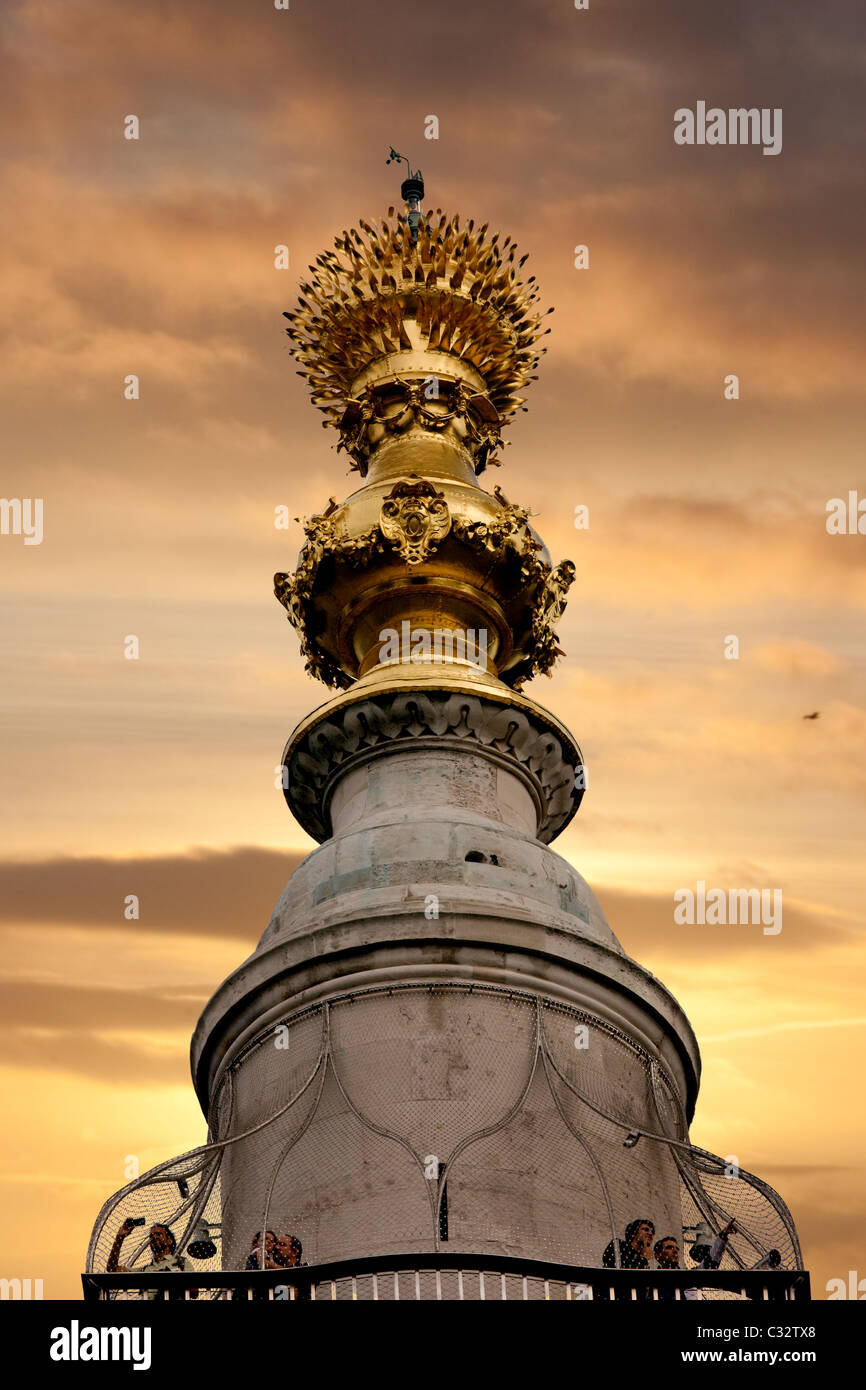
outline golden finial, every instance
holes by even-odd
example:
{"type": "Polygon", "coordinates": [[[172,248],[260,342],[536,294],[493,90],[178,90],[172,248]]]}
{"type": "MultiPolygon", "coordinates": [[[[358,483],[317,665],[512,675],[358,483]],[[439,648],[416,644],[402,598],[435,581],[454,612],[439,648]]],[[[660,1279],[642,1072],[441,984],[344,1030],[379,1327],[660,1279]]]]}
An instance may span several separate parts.
{"type": "MultiPolygon", "coordinates": [[[[302,284],[297,309],[285,313],[293,353],[310,388],[313,402],[337,427],[350,403],[377,375],[375,364],[381,365],[381,375],[450,376],[484,392],[502,425],[525,403],[522,394],[540,360],[536,345],[543,332],[534,276],[525,281],[518,275],[526,256],[515,265],[517,247],[510,239],[486,238],[487,224],[476,230],[471,220],[462,231],[458,214],[449,218],[439,210],[413,213],[411,202],[408,214],[389,209],[388,219],[377,226],[366,220],[335,238],[335,250],[320,255],[310,268],[312,280],[302,284]]],[[[404,182],[404,190],[412,183],[423,185],[417,172],[404,182]]]]}

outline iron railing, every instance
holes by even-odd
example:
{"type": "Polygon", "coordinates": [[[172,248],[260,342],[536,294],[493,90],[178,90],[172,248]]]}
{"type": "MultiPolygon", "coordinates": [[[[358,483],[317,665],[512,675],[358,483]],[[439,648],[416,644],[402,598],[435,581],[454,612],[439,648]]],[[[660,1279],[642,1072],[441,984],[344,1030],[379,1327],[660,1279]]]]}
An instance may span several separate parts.
{"type": "Polygon", "coordinates": [[[176,1272],[157,1276],[140,1273],[92,1273],[81,1276],[86,1300],[115,1299],[208,1300],[327,1301],[498,1301],[502,1300],[575,1301],[688,1301],[687,1291],[698,1291],[698,1298],[737,1298],[755,1301],[810,1300],[810,1275],[804,1270],[741,1271],[737,1270],[638,1270],[579,1267],[513,1257],[438,1252],[434,1255],[377,1256],[281,1270],[176,1272]]]}

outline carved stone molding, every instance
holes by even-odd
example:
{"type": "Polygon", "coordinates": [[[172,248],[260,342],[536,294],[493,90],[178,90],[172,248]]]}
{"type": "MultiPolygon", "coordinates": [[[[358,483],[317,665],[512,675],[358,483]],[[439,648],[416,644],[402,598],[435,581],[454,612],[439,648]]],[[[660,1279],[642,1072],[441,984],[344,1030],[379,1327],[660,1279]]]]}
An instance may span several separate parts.
{"type": "Polygon", "coordinates": [[[315,838],[322,842],[332,834],[327,807],[332,789],[345,771],[370,757],[426,741],[472,743],[505,766],[510,765],[529,782],[539,813],[538,838],[545,843],[552,841],[574,814],[583,796],[582,759],[578,745],[566,743],[550,726],[513,707],[461,692],[412,693],[366,699],[343,707],[310,728],[298,744],[283,757],[289,775],[285,797],[298,822],[315,838]]]}

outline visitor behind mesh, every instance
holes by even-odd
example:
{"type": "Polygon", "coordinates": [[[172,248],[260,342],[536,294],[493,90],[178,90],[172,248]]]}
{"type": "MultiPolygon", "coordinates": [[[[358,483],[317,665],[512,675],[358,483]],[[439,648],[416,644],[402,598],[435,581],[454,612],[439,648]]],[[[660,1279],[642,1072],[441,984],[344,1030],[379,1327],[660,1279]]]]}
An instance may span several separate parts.
{"type": "MultiPolygon", "coordinates": [[[[632,1221],[626,1226],[625,1239],[619,1242],[620,1264],[622,1268],[648,1269],[655,1227],[653,1222],[647,1219],[641,1218],[632,1221]]],[[[605,1267],[614,1268],[616,1264],[613,1241],[610,1241],[604,1251],[601,1261],[605,1267]]]]}
{"type": "Polygon", "coordinates": [[[257,1232],[254,1236],[251,1243],[251,1250],[245,1265],[245,1270],[271,1269],[281,1267],[281,1262],[277,1262],[275,1258],[275,1248],[277,1240],[275,1233],[267,1229],[264,1233],[264,1249],[262,1253],[262,1231],[257,1232]]]}
{"type": "MultiPolygon", "coordinates": [[[[194,1267],[187,1256],[177,1253],[177,1243],[174,1235],[167,1225],[157,1222],[150,1228],[149,1239],[152,1258],[149,1264],[132,1268],[118,1264],[120,1250],[124,1240],[135,1228],[144,1222],[140,1219],[126,1218],[119,1228],[106,1264],[106,1273],[155,1273],[192,1272],[194,1267]]],[[[145,1291],[145,1296],[152,1301],[158,1297],[157,1288],[145,1291]]],[[[190,1289],[189,1294],[191,1299],[198,1299],[198,1289],[190,1289]]],[[[171,1296],[183,1297],[183,1293],[171,1296]]]]}
{"type": "MultiPolygon", "coordinates": [[[[621,1269],[649,1269],[655,1227],[651,1220],[644,1218],[637,1218],[628,1223],[625,1230],[625,1239],[618,1242],[621,1269]]],[[[604,1251],[602,1258],[603,1265],[608,1268],[616,1268],[614,1241],[610,1241],[604,1251]]],[[[644,1300],[652,1296],[649,1286],[640,1285],[635,1289],[637,1300],[644,1300]]],[[[617,1288],[615,1296],[617,1300],[631,1300],[631,1290],[624,1287],[617,1288]]],[[[605,1301],[609,1296],[607,1290],[599,1290],[597,1297],[605,1301]]]]}

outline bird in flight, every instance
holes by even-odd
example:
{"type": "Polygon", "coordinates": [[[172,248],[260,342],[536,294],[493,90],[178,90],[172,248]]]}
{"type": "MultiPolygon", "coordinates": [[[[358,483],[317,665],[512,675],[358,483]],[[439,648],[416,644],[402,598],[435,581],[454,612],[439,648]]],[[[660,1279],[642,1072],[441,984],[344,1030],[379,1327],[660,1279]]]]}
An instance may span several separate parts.
{"type": "Polygon", "coordinates": [[[804,715],[802,719],[813,720],[820,718],[820,714],[819,710],[809,714],[804,715]]]}

